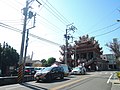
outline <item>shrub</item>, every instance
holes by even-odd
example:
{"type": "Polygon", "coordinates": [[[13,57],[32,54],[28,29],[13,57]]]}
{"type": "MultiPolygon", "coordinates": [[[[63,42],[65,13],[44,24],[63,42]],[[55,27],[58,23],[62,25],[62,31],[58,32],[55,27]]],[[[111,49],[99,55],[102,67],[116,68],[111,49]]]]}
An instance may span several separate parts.
{"type": "Polygon", "coordinates": [[[117,72],[117,77],[120,78],[120,72],[117,72]]]}

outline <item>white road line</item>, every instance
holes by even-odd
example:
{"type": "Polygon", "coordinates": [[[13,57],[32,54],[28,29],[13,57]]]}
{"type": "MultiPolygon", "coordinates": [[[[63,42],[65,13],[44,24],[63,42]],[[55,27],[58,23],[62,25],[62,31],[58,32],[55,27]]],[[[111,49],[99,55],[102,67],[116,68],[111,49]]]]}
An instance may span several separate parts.
{"type": "Polygon", "coordinates": [[[107,81],[107,85],[110,81],[110,80],[113,75],[113,73],[112,73],[107,81]]]}

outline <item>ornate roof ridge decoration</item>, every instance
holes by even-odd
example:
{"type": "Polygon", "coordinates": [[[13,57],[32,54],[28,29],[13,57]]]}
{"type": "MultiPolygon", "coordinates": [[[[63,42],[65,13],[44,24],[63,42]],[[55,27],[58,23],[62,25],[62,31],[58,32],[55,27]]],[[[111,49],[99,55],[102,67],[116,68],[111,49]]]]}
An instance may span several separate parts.
{"type": "Polygon", "coordinates": [[[82,43],[87,42],[85,41],[89,41],[89,35],[84,36],[86,35],[81,36],[83,37],[79,37],[79,41],[82,43]]]}
{"type": "Polygon", "coordinates": [[[80,43],[87,41],[95,41],[95,37],[89,37],[89,35],[84,36],[86,35],[84,35],[78,38],[80,39],[78,41],[76,40],[75,42],[82,42],[80,43]]]}
{"type": "Polygon", "coordinates": [[[91,42],[95,44],[96,43],[97,43],[99,42],[95,40],[95,37],[89,37],[88,33],[87,35],[82,35],[84,36],[79,37],[79,40],[76,40],[74,41],[76,45],[78,45],[83,43],[83,44],[88,42],[91,43],[91,42]]]}

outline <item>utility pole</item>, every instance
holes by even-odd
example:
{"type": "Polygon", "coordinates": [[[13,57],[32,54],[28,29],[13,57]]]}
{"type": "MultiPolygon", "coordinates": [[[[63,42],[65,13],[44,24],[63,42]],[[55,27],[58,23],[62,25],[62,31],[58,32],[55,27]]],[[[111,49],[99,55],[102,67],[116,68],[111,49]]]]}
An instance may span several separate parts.
{"type": "Polygon", "coordinates": [[[73,40],[73,36],[71,36],[70,31],[76,32],[75,31],[77,28],[71,24],[73,24],[74,23],[67,25],[66,28],[66,33],[64,34],[65,40],[65,64],[69,65],[68,64],[68,57],[67,59],[68,55],[67,57],[68,51],[68,43],[69,45],[68,41],[71,37],[73,40]]]}
{"type": "Polygon", "coordinates": [[[66,29],[65,40],[65,63],[67,66],[67,52],[68,42],[68,38],[67,33],[68,35],[67,31],[67,27],[66,29]]]}
{"type": "Polygon", "coordinates": [[[28,37],[29,33],[29,29],[27,29],[27,33],[26,40],[25,50],[23,62],[23,74],[22,79],[23,77],[23,83],[24,81],[25,69],[26,57],[27,52],[28,42],[29,38],[28,37]]]}
{"type": "Polygon", "coordinates": [[[23,79],[23,68],[24,70],[23,65],[24,67],[23,60],[24,46],[25,37],[26,29],[27,16],[28,10],[29,6],[28,8],[29,4],[28,0],[26,2],[26,6],[23,10],[23,15],[25,16],[24,19],[23,31],[22,36],[21,48],[20,53],[19,61],[19,65],[18,78],[18,83],[22,83],[23,79]]]}
{"type": "MultiPolygon", "coordinates": [[[[31,29],[35,27],[35,16],[37,15],[32,13],[34,12],[29,11],[29,8],[31,8],[30,3],[34,1],[35,0],[26,0],[26,6],[27,7],[23,8],[24,22],[23,29],[22,38],[21,47],[19,61],[18,65],[19,63],[18,77],[18,83],[22,83],[24,78],[24,76],[25,62],[26,56],[28,43],[28,39],[29,29],[31,29]],[[27,24],[27,20],[32,18],[34,15],[34,22],[33,27],[32,27],[28,29],[27,28],[27,32],[26,43],[25,52],[24,52],[24,48],[25,44],[24,45],[25,40],[26,28],[27,24]],[[24,54],[24,58],[23,59],[23,54],[24,54]]],[[[40,1],[39,3],[38,0],[36,1],[41,5],[40,1]]]]}
{"type": "Polygon", "coordinates": [[[76,55],[77,57],[76,53],[77,47],[75,44],[75,49],[74,53],[75,51],[74,56],[75,64],[75,68],[77,66],[76,57],[77,59],[76,55]]]}

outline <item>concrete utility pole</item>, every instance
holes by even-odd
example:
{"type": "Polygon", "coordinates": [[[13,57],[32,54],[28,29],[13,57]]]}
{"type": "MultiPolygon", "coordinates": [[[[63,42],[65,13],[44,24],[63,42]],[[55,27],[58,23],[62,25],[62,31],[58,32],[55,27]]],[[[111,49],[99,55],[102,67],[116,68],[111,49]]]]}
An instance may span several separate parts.
{"type": "Polygon", "coordinates": [[[18,78],[18,83],[22,83],[23,79],[23,65],[24,67],[23,63],[23,59],[24,47],[25,36],[26,28],[27,16],[28,10],[29,6],[28,8],[29,4],[28,0],[26,2],[26,6],[23,10],[23,15],[25,16],[24,19],[24,23],[22,37],[21,47],[19,61],[19,65],[18,78]]]}
{"type": "MultiPolygon", "coordinates": [[[[26,40],[25,50],[23,62],[23,77],[22,78],[24,79],[25,72],[25,68],[26,58],[27,50],[29,37],[28,39],[29,31],[29,29],[27,29],[27,33],[26,40]]],[[[24,80],[23,81],[24,83],[24,80]]]]}
{"type": "Polygon", "coordinates": [[[73,40],[73,35],[72,37],[70,33],[67,32],[73,31],[74,33],[77,28],[71,24],[73,24],[74,23],[67,25],[66,28],[66,32],[64,36],[65,38],[65,64],[67,64],[68,66],[67,60],[68,62],[67,58],[68,60],[67,55],[68,49],[67,51],[68,47],[68,43],[69,45],[68,41],[71,37],[73,40]]]}
{"type": "Polygon", "coordinates": [[[76,55],[77,57],[76,52],[77,48],[75,44],[75,49],[74,53],[75,51],[74,56],[75,64],[75,68],[77,65],[77,63],[76,60],[77,62],[76,57],[77,59],[76,55]]]}
{"type": "MultiPolygon", "coordinates": [[[[34,12],[29,11],[29,8],[31,8],[30,5],[30,3],[34,1],[35,0],[26,0],[26,6],[27,7],[23,8],[24,22],[23,29],[22,38],[21,47],[19,61],[18,65],[19,63],[18,77],[18,83],[22,83],[24,78],[24,74],[25,62],[27,50],[28,43],[28,39],[29,29],[31,29],[35,27],[34,24],[35,26],[35,16],[37,15],[32,13],[34,12]],[[26,28],[27,24],[27,20],[32,18],[33,16],[34,18],[34,22],[33,27],[32,27],[28,29],[27,30],[26,44],[25,51],[24,53],[24,49],[25,43],[24,45],[25,40],[26,28]],[[23,58],[23,53],[25,55],[24,57],[24,61],[23,58]]],[[[36,0],[40,5],[42,4],[39,2],[37,1],[39,0],[36,0]]]]}

